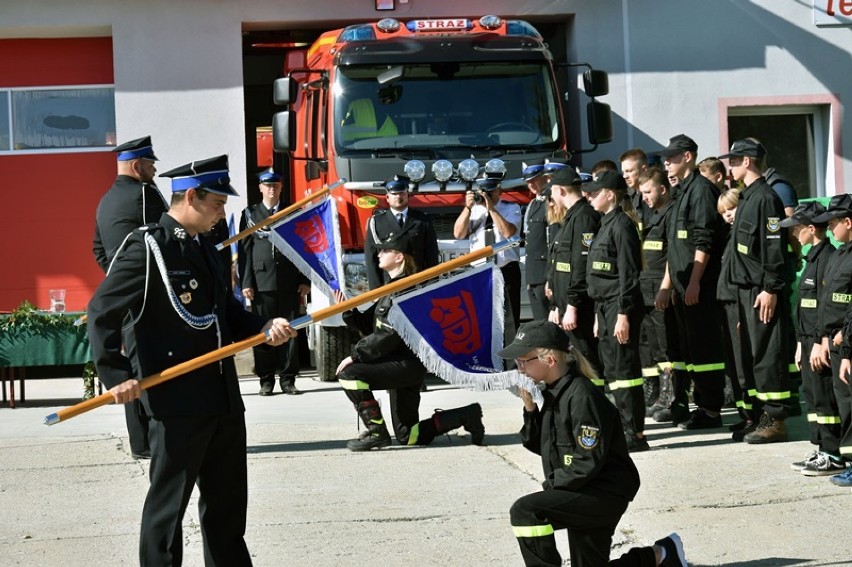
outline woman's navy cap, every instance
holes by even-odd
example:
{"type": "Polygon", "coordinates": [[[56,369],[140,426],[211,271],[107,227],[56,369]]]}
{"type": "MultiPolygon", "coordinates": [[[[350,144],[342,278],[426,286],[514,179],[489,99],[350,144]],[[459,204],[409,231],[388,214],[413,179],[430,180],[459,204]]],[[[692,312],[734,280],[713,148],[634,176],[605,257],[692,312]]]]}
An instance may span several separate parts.
{"type": "Polygon", "coordinates": [[[161,174],[161,177],[167,177],[172,179],[171,188],[172,192],[181,192],[193,188],[201,188],[212,193],[229,196],[238,196],[238,194],[230,184],[228,161],[228,155],[223,155],[212,158],[191,162],[161,174]]]}
{"type": "Polygon", "coordinates": [[[282,177],[271,168],[266,170],[265,170],[257,175],[260,183],[276,183],[282,181],[282,177]]]}
{"type": "Polygon", "coordinates": [[[136,159],[145,159],[151,161],[159,161],[153,151],[152,143],[150,135],[144,137],[129,141],[114,148],[112,151],[118,153],[117,161],[128,161],[136,159]]]}
{"type": "Polygon", "coordinates": [[[599,173],[597,177],[592,181],[582,184],[581,189],[582,191],[591,193],[600,189],[621,190],[626,190],[627,188],[626,182],[623,176],[617,172],[608,170],[599,173]]]}

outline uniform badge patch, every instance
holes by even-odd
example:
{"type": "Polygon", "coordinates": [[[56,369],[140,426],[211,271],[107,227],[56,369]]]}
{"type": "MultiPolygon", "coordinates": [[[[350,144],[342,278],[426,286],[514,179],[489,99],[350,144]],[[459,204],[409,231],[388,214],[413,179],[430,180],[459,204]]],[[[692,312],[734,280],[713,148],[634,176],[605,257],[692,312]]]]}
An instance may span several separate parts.
{"type": "Polygon", "coordinates": [[[197,280],[193,278],[189,280],[189,287],[194,290],[198,288],[198,284],[197,280]]]}
{"type": "Polygon", "coordinates": [[[186,238],[187,234],[184,228],[180,227],[176,227],[173,229],[173,233],[176,239],[182,240],[186,238]]]}
{"type": "Polygon", "coordinates": [[[187,304],[189,304],[192,300],[192,296],[190,292],[183,292],[185,293],[181,293],[179,297],[181,302],[186,305],[187,304]]]}
{"type": "Polygon", "coordinates": [[[779,217],[768,217],[766,226],[769,231],[774,233],[779,231],[781,227],[780,226],[780,221],[779,217]]]}
{"type": "Polygon", "coordinates": [[[591,451],[597,447],[599,443],[599,437],[600,429],[597,427],[582,425],[580,434],[577,439],[581,448],[591,451]]]}
{"type": "Polygon", "coordinates": [[[593,233],[582,233],[582,242],[584,246],[588,248],[593,242],[595,234],[593,233]]]}

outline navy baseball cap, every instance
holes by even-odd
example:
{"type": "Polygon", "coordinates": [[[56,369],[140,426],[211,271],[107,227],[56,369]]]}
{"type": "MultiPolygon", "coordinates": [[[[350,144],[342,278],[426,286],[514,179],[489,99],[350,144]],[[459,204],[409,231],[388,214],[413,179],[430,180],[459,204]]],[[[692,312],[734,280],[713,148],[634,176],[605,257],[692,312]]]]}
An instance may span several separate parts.
{"type": "Polygon", "coordinates": [[[172,192],[181,192],[192,188],[203,189],[212,193],[229,196],[238,196],[238,194],[230,184],[228,161],[228,155],[223,155],[212,158],[191,162],[175,168],[162,174],[161,177],[172,178],[171,187],[172,192]]]}
{"type": "Polygon", "coordinates": [[[599,173],[595,179],[591,181],[582,184],[580,189],[584,192],[594,192],[600,189],[621,190],[626,190],[627,186],[624,177],[618,172],[608,170],[599,173]]]}
{"type": "Polygon", "coordinates": [[[665,157],[671,157],[682,153],[688,151],[695,153],[698,149],[696,142],[691,138],[684,134],[680,134],[670,138],[668,145],[663,149],[654,153],[655,155],[659,155],[665,157]]]}
{"type": "Polygon", "coordinates": [[[553,349],[568,353],[571,347],[568,334],[554,323],[544,320],[540,320],[521,324],[512,343],[497,353],[502,359],[514,359],[524,355],[531,350],[538,348],[553,349]]]}
{"type": "Polygon", "coordinates": [[[852,217],[852,197],[848,194],[841,194],[832,197],[825,212],[811,219],[815,223],[824,223],[834,218],[847,217],[852,217]]]}
{"type": "Polygon", "coordinates": [[[815,223],[813,219],[825,213],[826,209],[823,205],[816,201],[809,201],[798,205],[795,209],[791,217],[785,218],[778,225],[784,228],[788,228],[800,225],[823,225],[826,223],[815,223]]]}
{"type": "Polygon", "coordinates": [[[761,143],[748,139],[734,141],[728,153],[720,156],[718,159],[728,159],[731,157],[739,156],[744,157],[764,157],[767,153],[764,146],[761,143]]]}
{"type": "Polygon", "coordinates": [[[414,256],[415,243],[410,225],[397,233],[392,233],[383,241],[375,244],[377,249],[384,249],[395,250],[410,255],[414,256]]]}
{"type": "Polygon", "coordinates": [[[568,186],[580,185],[583,181],[581,176],[571,167],[564,167],[555,172],[550,179],[551,185],[568,186]]]}

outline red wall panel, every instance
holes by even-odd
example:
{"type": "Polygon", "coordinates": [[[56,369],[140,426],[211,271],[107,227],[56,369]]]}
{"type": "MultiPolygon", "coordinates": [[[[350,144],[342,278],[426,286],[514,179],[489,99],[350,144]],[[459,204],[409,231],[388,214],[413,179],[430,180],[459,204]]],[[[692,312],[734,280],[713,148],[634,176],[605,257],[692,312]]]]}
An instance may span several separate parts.
{"type": "MultiPolygon", "coordinates": [[[[26,299],[41,308],[49,307],[48,290],[58,288],[67,289],[66,303],[69,310],[83,310],[92,292],[104,277],[91,252],[95,210],[100,198],[110,185],[116,174],[115,154],[105,151],[90,153],[55,153],[21,154],[11,153],[0,155],[0,264],[0,311],[10,311],[26,299]]],[[[75,38],[62,39],[0,40],[0,87],[109,84],[113,82],[111,38],[75,38]]]]}

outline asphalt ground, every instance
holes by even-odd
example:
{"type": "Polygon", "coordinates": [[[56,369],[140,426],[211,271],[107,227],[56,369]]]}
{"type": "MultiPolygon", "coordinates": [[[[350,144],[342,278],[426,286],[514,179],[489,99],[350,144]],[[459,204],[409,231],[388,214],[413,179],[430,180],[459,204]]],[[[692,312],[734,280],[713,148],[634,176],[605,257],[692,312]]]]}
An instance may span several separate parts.
{"type": "MultiPolygon", "coordinates": [[[[476,393],[435,381],[421,399],[421,418],[430,415],[433,408],[451,408],[478,401],[483,406],[487,446],[472,446],[466,434],[439,437],[429,448],[394,447],[365,454],[349,453],[344,442],[357,435],[356,414],[336,382],[317,382],[305,374],[296,382],[305,395],[259,397],[257,379],[246,377],[240,381],[247,409],[249,486],[247,544],[257,566],[326,565],[438,566],[523,565],[509,524],[508,509],[516,498],[539,489],[542,476],[539,458],[520,446],[521,401],[508,392],[476,393]]],[[[788,420],[793,441],[757,447],[731,442],[728,429],[688,432],[649,421],[646,429],[653,450],[635,455],[643,486],[619,525],[613,541],[613,556],[676,531],[682,536],[690,565],[751,566],[852,565],[852,492],[832,485],[826,477],[808,478],[790,470],[789,464],[811,452],[803,416],[788,420]]],[[[51,427],[41,424],[45,415],[77,402],[82,394],[81,379],[27,380],[27,402],[16,409],[0,408],[0,565],[52,566],[137,565],[139,521],[147,486],[147,462],[130,458],[122,408],[109,405],[51,427]]],[[[203,565],[196,493],[184,517],[185,565],[203,565]]],[[[568,544],[563,532],[556,537],[565,558],[568,544]]],[[[726,426],[737,420],[731,409],[725,415],[726,426]]]]}

